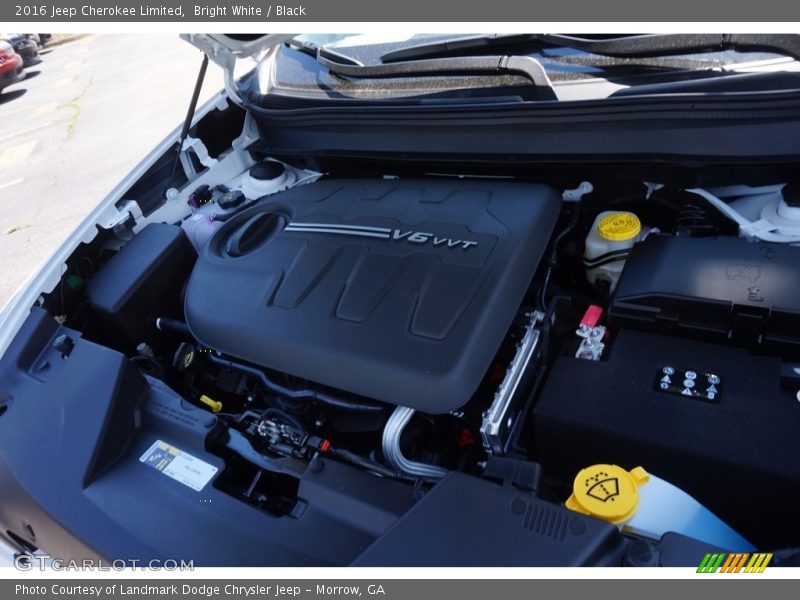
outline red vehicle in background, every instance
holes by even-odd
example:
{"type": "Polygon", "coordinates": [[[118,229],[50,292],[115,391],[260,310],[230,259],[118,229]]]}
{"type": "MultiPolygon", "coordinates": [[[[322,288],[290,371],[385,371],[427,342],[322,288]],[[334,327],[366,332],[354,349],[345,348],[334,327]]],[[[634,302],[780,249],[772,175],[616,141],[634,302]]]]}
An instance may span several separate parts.
{"type": "Polygon", "coordinates": [[[23,60],[14,50],[8,42],[0,41],[0,93],[5,87],[23,79],[25,75],[23,68],[23,60]]]}

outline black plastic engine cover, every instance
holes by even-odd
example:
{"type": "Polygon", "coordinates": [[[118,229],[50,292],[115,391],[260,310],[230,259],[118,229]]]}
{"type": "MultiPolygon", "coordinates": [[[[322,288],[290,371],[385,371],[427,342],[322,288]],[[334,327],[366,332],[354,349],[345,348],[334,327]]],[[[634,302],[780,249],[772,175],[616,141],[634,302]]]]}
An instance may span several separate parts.
{"type": "Polygon", "coordinates": [[[234,357],[349,392],[432,413],[444,413],[465,404],[476,389],[517,312],[550,237],[561,207],[560,193],[547,186],[519,183],[451,180],[329,180],[302,186],[271,197],[227,222],[203,251],[191,276],[184,305],[189,328],[200,342],[234,357]]]}

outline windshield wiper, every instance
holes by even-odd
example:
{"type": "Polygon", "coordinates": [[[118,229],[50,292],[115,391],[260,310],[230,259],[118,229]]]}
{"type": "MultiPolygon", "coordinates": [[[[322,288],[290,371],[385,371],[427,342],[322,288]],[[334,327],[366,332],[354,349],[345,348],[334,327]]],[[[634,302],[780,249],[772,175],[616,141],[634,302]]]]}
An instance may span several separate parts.
{"type": "Polygon", "coordinates": [[[553,100],[557,99],[545,70],[535,58],[524,56],[496,56],[462,57],[396,62],[389,64],[365,65],[351,58],[310,43],[296,43],[292,41],[290,45],[314,58],[322,66],[332,73],[340,76],[369,79],[443,76],[452,75],[482,75],[486,76],[509,75],[518,75],[527,78],[534,86],[539,100],[553,100]]]}
{"type": "Polygon", "coordinates": [[[344,54],[335,51],[324,46],[307,41],[300,41],[293,39],[286,43],[286,45],[314,58],[319,61],[320,56],[340,65],[363,66],[361,62],[344,54]]]}
{"type": "Polygon", "coordinates": [[[556,34],[496,34],[457,39],[414,46],[387,53],[380,57],[381,62],[388,64],[402,61],[481,54],[496,52],[498,47],[508,48],[514,46],[530,49],[540,49],[552,47],[569,48],[599,55],[622,58],[672,56],[681,54],[724,51],[729,50],[771,52],[785,55],[800,60],[800,36],[793,34],[661,34],[631,35],[609,38],[587,38],[556,34]]]}

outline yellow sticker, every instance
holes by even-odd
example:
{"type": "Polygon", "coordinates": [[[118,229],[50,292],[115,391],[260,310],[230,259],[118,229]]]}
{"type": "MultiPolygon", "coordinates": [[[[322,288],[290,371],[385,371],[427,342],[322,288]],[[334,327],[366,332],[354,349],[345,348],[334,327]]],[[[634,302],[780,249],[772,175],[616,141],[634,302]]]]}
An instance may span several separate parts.
{"type": "Polygon", "coordinates": [[[156,440],[140,458],[140,462],[197,491],[201,491],[217,472],[218,468],[171,445],[160,440],[156,440]]]}

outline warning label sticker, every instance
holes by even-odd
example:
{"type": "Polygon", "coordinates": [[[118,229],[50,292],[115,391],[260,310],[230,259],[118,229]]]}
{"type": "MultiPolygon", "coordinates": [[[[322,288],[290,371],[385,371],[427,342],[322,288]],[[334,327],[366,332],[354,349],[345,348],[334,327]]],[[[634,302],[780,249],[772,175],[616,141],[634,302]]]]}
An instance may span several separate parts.
{"type": "Polygon", "coordinates": [[[654,384],[654,390],[661,392],[716,403],[721,401],[722,379],[718,374],[691,369],[684,369],[667,365],[660,368],[657,372],[654,384]]]}
{"type": "Polygon", "coordinates": [[[140,458],[140,462],[157,470],[196,491],[201,491],[217,472],[218,468],[158,439],[140,458]]]}

